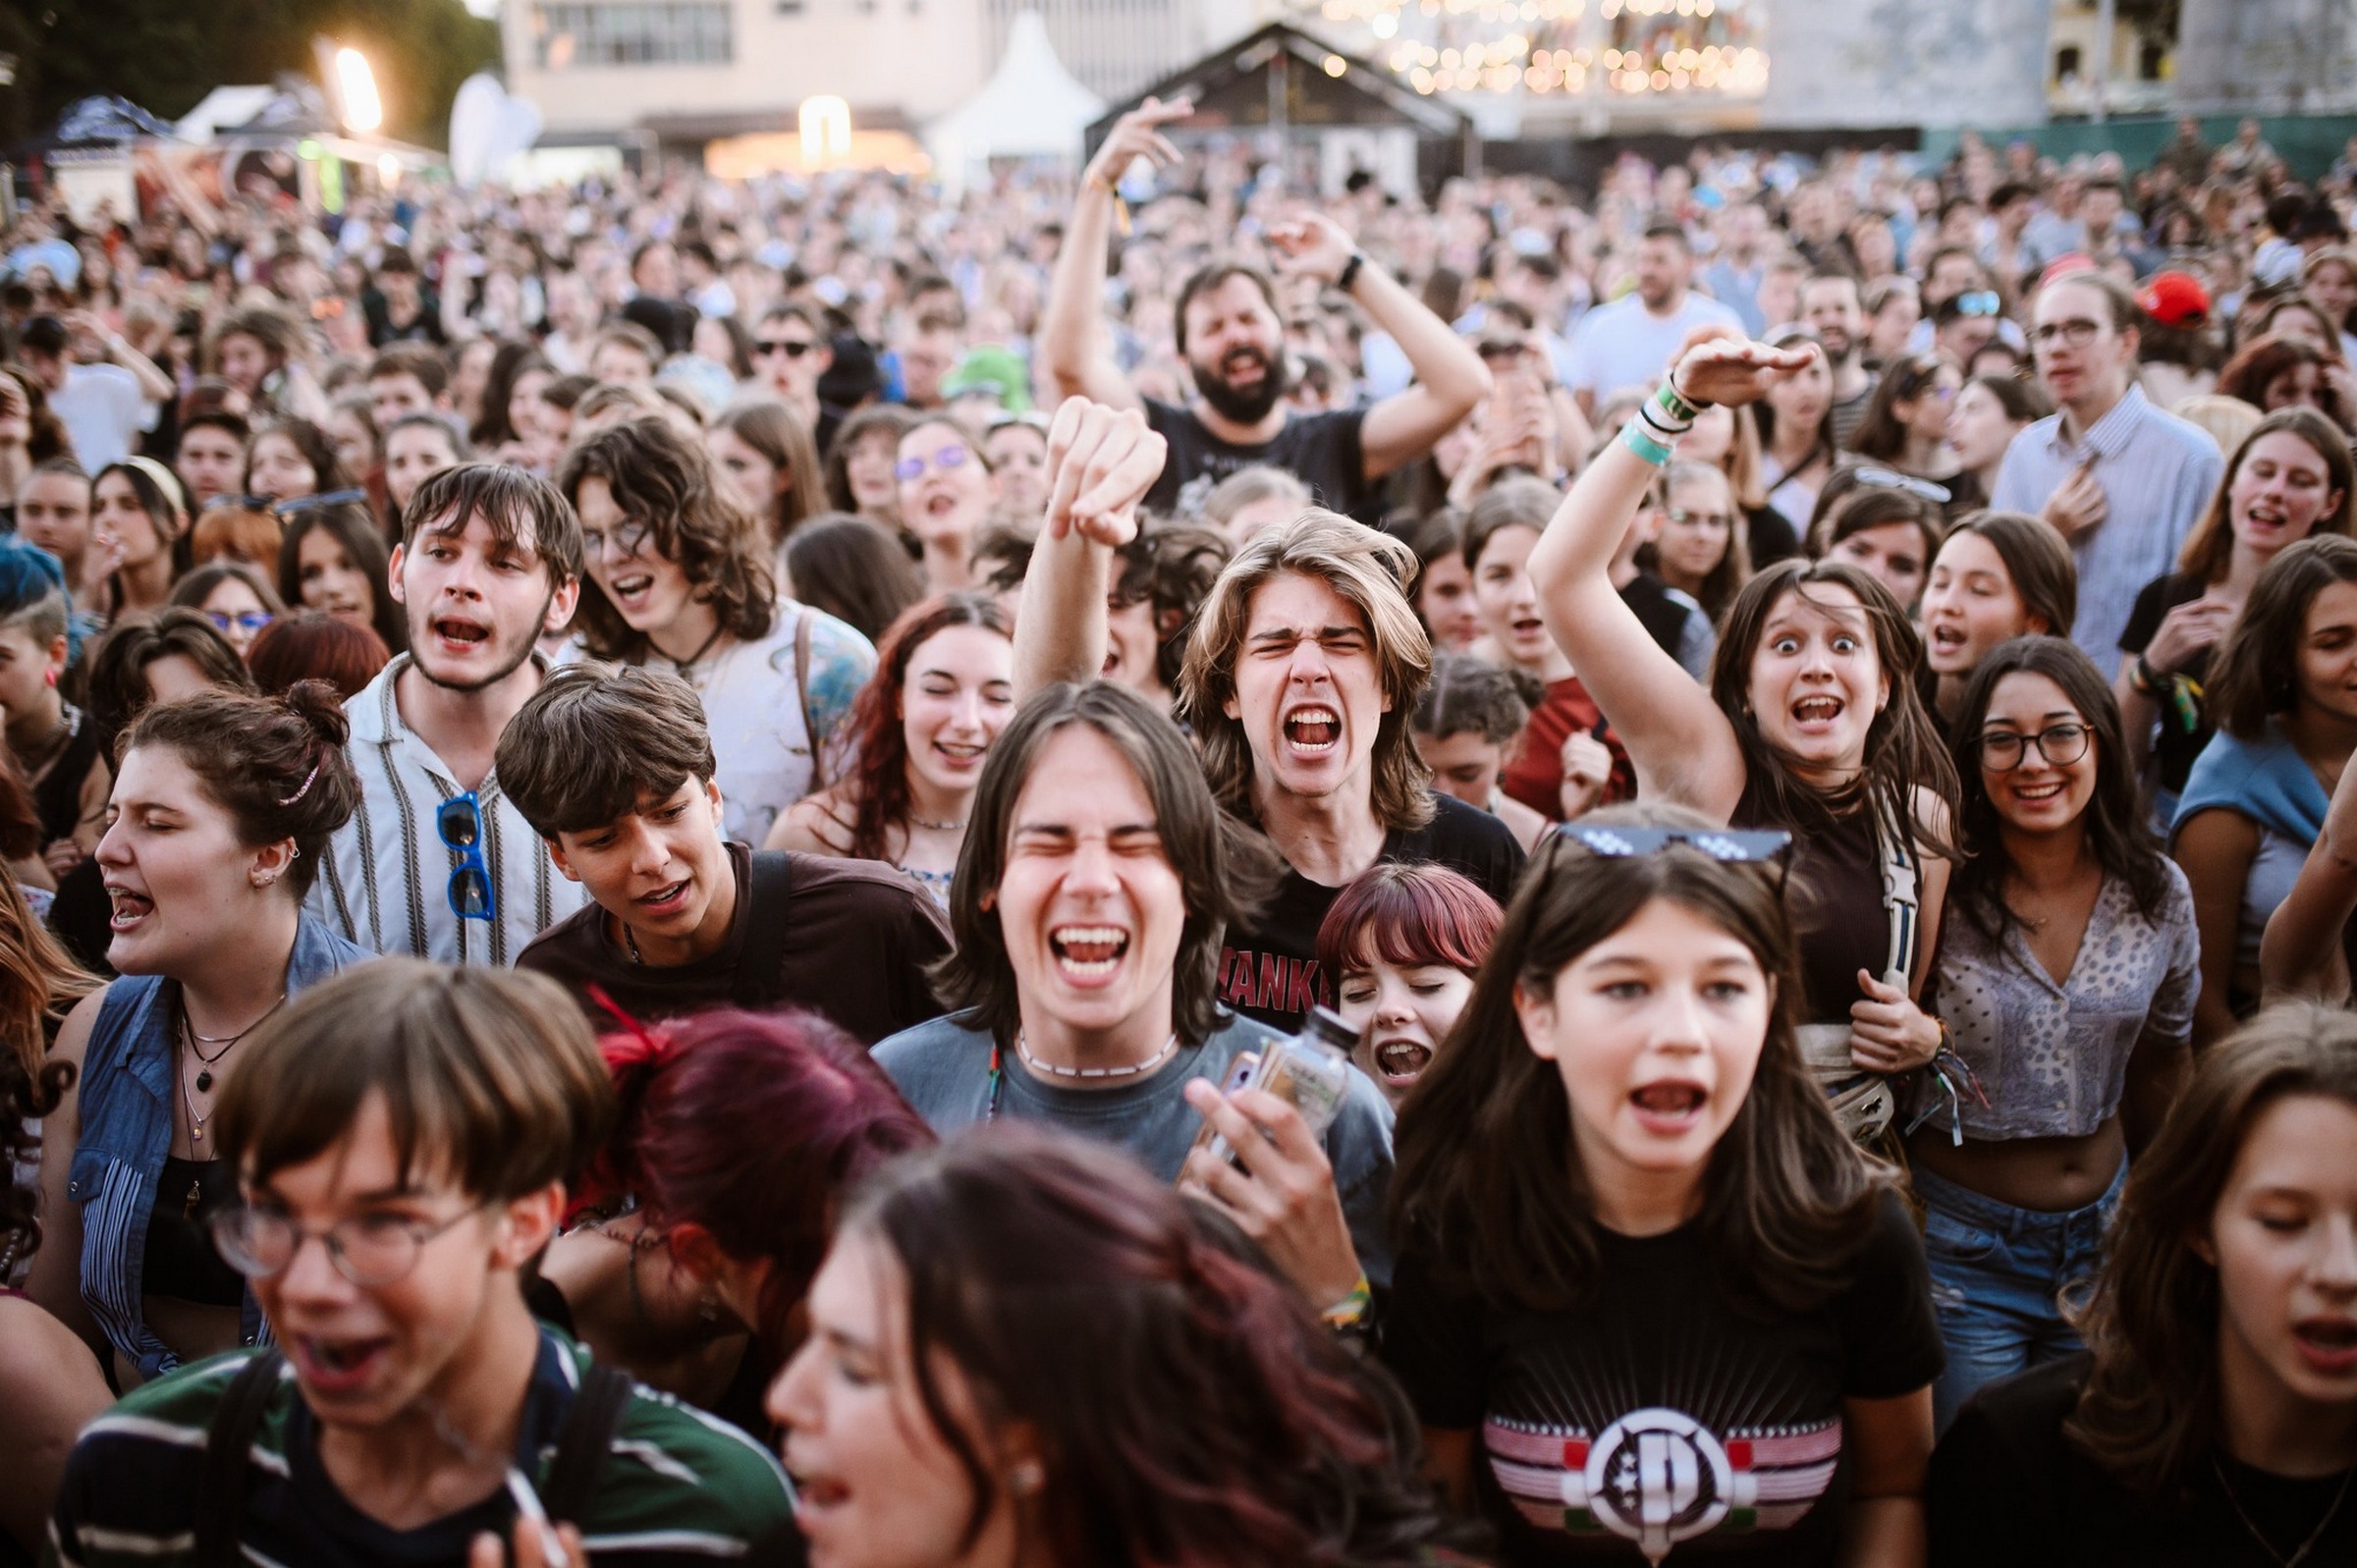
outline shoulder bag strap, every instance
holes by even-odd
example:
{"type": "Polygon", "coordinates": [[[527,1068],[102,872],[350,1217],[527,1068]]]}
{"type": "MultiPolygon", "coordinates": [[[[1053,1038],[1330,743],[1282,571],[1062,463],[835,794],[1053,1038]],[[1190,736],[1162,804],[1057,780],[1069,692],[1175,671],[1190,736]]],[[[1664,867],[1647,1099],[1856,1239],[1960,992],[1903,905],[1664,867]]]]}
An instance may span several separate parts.
{"type": "Polygon", "coordinates": [[[825,748],[813,723],[808,682],[813,622],[812,612],[804,607],[796,610],[796,623],[794,641],[795,674],[800,714],[811,758],[810,793],[827,787],[825,748]]]}
{"type": "Polygon", "coordinates": [[[1920,942],[1920,856],[1908,827],[1912,814],[1902,811],[1894,801],[1877,791],[1875,814],[1885,902],[1890,924],[1889,965],[1885,977],[1886,982],[1909,990],[1920,942]]]}
{"type": "Polygon", "coordinates": [[[633,1392],[630,1376],[610,1364],[591,1361],[586,1367],[579,1389],[560,1434],[554,1457],[539,1488],[542,1504],[552,1522],[583,1527],[610,1445],[633,1392]]]}
{"type": "Polygon", "coordinates": [[[789,851],[757,850],[751,854],[746,889],[749,903],[745,940],[739,957],[732,996],[737,1005],[748,1011],[764,1010],[772,1004],[772,994],[787,939],[789,903],[793,862],[789,851]]]}
{"type": "Polygon", "coordinates": [[[249,1471],[249,1450],[280,1379],[282,1356],[274,1347],[258,1351],[231,1379],[207,1432],[203,1463],[204,1480],[195,1500],[193,1560],[197,1568],[234,1568],[240,1557],[239,1547],[249,1471]]]}

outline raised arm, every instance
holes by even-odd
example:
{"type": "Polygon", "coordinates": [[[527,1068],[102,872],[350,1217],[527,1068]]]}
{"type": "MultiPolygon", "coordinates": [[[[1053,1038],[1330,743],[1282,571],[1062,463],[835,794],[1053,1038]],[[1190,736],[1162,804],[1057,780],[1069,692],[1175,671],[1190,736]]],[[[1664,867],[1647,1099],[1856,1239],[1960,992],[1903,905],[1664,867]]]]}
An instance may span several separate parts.
{"type": "Polygon", "coordinates": [[[1117,182],[1138,156],[1165,168],[1178,161],[1178,150],[1161,133],[1161,127],[1192,114],[1190,102],[1166,103],[1151,97],[1117,122],[1082,174],[1039,325],[1038,344],[1042,360],[1058,397],[1081,396],[1114,407],[1138,407],[1138,395],[1115,362],[1103,321],[1107,256],[1118,199],[1117,182]]]}
{"type": "Polygon", "coordinates": [[[1074,396],[1060,406],[1050,432],[1048,462],[1051,488],[1045,516],[1023,583],[1014,649],[1017,700],[1055,681],[1090,681],[1102,672],[1108,640],[1108,602],[1117,551],[1137,536],[1137,504],[1160,475],[1167,456],[1167,442],[1149,428],[1137,408],[1115,408],[1074,396]]]}
{"type": "MultiPolygon", "coordinates": [[[[1588,465],[1552,519],[1527,563],[1548,629],[1624,744],[1639,776],[1641,796],[1677,799],[1724,821],[1731,812],[1744,785],[1744,769],[1732,728],[1710,694],[1656,643],[1614,587],[1610,569],[1658,467],[1623,439],[1609,446],[1588,465]]],[[[1779,351],[1732,337],[1705,337],[1691,343],[1672,374],[1683,397],[1697,402],[1742,404],[1757,400],[1772,382],[1804,366],[1815,350],[1779,351]]]]}
{"type": "Polygon", "coordinates": [[[1272,228],[1268,239],[1282,272],[1314,276],[1325,286],[1343,286],[1376,327],[1394,338],[1414,370],[1415,383],[1370,407],[1360,428],[1364,476],[1373,481],[1422,457],[1489,393],[1492,378],[1474,349],[1395,278],[1357,252],[1349,236],[1330,218],[1314,212],[1272,228]]]}

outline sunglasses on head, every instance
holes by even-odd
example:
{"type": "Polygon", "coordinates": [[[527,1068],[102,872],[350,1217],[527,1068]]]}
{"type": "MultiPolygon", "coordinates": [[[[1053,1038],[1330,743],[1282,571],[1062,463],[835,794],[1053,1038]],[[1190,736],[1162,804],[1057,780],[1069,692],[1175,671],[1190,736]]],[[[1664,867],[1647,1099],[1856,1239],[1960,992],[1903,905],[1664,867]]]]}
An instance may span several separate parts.
{"type": "Polygon", "coordinates": [[[335,506],[362,503],[368,498],[364,489],[354,488],[268,504],[268,510],[283,520],[305,513],[335,506]]]}
{"type": "Polygon", "coordinates": [[[1895,489],[1936,505],[1946,505],[1953,497],[1946,486],[1881,466],[1863,465],[1852,470],[1858,483],[1867,486],[1895,489]]]}
{"type": "Polygon", "coordinates": [[[1746,864],[1778,862],[1789,852],[1793,835],[1783,830],[1692,830],[1669,828],[1569,823],[1558,831],[1595,856],[1606,858],[1631,858],[1657,854],[1676,845],[1691,848],[1718,862],[1746,864]]]}

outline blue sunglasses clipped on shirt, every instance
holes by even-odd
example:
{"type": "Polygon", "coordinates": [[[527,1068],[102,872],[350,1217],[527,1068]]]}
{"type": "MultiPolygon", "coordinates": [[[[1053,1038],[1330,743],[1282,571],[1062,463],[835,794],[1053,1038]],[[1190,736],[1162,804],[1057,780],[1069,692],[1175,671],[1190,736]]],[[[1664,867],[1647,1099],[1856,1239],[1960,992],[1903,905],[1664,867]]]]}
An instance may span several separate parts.
{"type": "Polygon", "coordinates": [[[459,918],[491,921],[496,917],[496,898],[483,848],[484,831],[478,796],[473,790],[445,799],[436,810],[437,829],[444,845],[461,858],[451,873],[446,892],[450,908],[459,918]]]}

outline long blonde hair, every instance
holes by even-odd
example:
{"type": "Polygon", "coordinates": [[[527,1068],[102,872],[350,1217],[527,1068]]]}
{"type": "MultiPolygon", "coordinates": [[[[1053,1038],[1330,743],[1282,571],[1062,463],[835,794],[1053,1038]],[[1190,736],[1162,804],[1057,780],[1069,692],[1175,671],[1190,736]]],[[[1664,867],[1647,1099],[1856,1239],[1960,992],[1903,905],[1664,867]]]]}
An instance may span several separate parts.
{"type": "Polygon", "coordinates": [[[76,1002],[100,988],[105,982],[82,968],[31,910],[24,892],[12,877],[0,876],[0,1026],[1,1044],[37,1079],[55,1027],[76,1002]]]}

